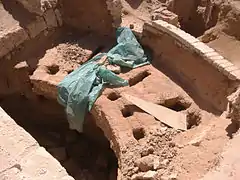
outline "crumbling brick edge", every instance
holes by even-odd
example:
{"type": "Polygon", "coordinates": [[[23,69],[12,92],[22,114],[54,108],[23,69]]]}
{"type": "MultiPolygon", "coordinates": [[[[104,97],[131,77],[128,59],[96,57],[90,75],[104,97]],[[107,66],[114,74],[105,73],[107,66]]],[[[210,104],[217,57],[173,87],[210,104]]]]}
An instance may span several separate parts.
{"type": "Polygon", "coordinates": [[[62,18],[59,10],[57,8],[55,9],[49,9],[44,12],[42,16],[36,16],[36,20],[30,23],[24,27],[19,26],[19,27],[15,29],[10,31],[6,34],[0,36],[0,43],[2,43],[5,45],[0,47],[0,59],[5,57],[7,56],[11,56],[11,52],[18,48],[18,46],[31,39],[33,39],[37,37],[40,33],[44,32],[44,36],[48,34],[49,30],[55,29],[63,25],[62,18]]]}
{"type": "Polygon", "coordinates": [[[173,25],[161,20],[155,20],[157,21],[147,22],[145,23],[143,29],[151,32],[156,34],[159,33],[161,34],[163,32],[176,39],[175,42],[177,45],[187,50],[197,54],[205,60],[220,72],[225,75],[228,79],[236,81],[234,80],[240,80],[240,69],[228,60],[213,49],[206,45],[205,43],[201,42],[196,38],[173,25]]]}
{"type": "Polygon", "coordinates": [[[227,99],[228,103],[228,107],[222,115],[227,118],[229,118],[233,121],[240,123],[239,116],[240,118],[240,83],[239,85],[240,77],[240,68],[236,66],[227,59],[221,55],[212,48],[211,48],[204,43],[200,41],[196,38],[177,27],[166,22],[162,20],[158,20],[150,22],[145,22],[143,29],[143,31],[148,31],[157,35],[160,35],[164,33],[175,39],[175,44],[180,47],[191,53],[195,53],[208,63],[214,68],[228,79],[232,81],[236,82],[236,86],[230,94],[229,93],[227,99]]]}

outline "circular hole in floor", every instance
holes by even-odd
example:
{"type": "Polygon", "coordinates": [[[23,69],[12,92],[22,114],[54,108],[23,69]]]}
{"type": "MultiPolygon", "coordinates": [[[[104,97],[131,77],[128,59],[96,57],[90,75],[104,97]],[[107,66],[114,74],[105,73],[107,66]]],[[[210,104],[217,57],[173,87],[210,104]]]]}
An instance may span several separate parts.
{"type": "Polygon", "coordinates": [[[57,65],[50,65],[52,66],[47,66],[47,70],[48,74],[54,75],[57,74],[58,70],[59,72],[59,66],[57,65]]]}
{"type": "Polygon", "coordinates": [[[125,117],[126,118],[132,116],[133,114],[133,113],[129,108],[125,107],[121,110],[123,117],[125,117]]]}
{"type": "Polygon", "coordinates": [[[133,135],[136,140],[139,140],[145,137],[145,132],[144,128],[140,127],[141,128],[134,128],[133,131],[133,135]]]}
{"type": "Polygon", "coordinates": [[[115,92],[111,92],[107,97],[109,100],[114,101],[115,101],[121,97],[120,94],[119,94],[115,92]]]}

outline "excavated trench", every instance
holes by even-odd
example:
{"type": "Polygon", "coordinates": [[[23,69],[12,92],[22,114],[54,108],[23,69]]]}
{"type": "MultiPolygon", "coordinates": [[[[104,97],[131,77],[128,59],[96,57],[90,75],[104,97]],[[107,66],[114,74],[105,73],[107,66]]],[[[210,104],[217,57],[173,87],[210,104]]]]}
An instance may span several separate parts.
{"type": "MultiPolygon", "coordinates": [[[[55,99],[46,97],[44,94],[34,93],[30,78],[34,73],[38,66],[39,60],[47,54],[47,50],[56,46],[60,46],[58,50],[66,58],[76,62],[74,67],[70,64],[65,64],[68,69],[65,69],[67,75],[75,68],[83,63],[81,57],[82,48],[91,50],[91,53],[88,53],[88,57],[84,59],[86,61],[104,49],[107,41],[99,45],[93,41],[94,46],[91,46],[92,37],[84,45],[76,40],[80,37],[75,35],[74,30],[68,30],[62,29],[55,32],[50,32],[48,36],[41,34],[35,39],[27,42],[13,53],[11,61],[5,59],[1,61],[1,74],[0,89],[2,89],[0,97],[0,105],[15,121],[35,138],[39,144],[45,148],[52,156],[56,158],[72,177],[76,180],[81,180],[85,179],[90,180],[116,180],[117,176],[118,162],[109,142],[100,128],[96,126],[95,121],[89,112],[84,125],[84,132],[82,133],[69,129],[69,127],[64,108],[55,99]],[[26,66],[17,67],[20,58],[26,59],[26,66]]],[[[62,66],[54,64],[46,67],[46,73],[54,76],[60,71],[62,66]]],[[[90,36],[85,34],[80,39],[85,36],[90,36]]]]}
{"type": "MultiPolygon", "coordinates": [[[[41,146],[45,147],[47,151],[54,156],[75,180],[118,180],[119,165],[127,167],[120,167],[131,176],[137,173],[142,174],[140,167],[134,172],[136,164],[131,162],[151,155],[160,158],[159,172],[163,171],[168,173],[175,169],[182,167],[180,179],[186,179],[197,174],[204,174],[213,166],[224,144],[228,139],[224,128],[228,125],[229,121],[215,121],[216,117],[212,115],[212,108],[208,108],[206,101],[201,100],[201,107],[187,91],[188,89],[178,82],[178,78],[182,80],[180,76],[172,76],[167,66],[159,68],[153,64],[147,67],[132,70],[132,75],[123,70],[121,74],[130,81],[128,89],[115,89],[102,95],[106,101],[101,101],[113,107],[118,106],[119,117],[112,117],[119,120],[128,122],[136,146],[131,146],[121,158],[122,162],[118,162],[119,154],[115,154],[118,150],[113,151],[104,129],[99,128],[93,113],[88,113],[84,123],[84,132],[80,133],[70,130],[64,108],[56,100],[56,83],[79,66],[99,53],[106,52],[115,44],[115,38],[97,35],[88,31],[80,34],[78,30],[64,27],[55,31],[42,32],[36,38],[26,42],[12,52],[10,57],[3,58],[0,62],[0,105],[15,121],[35,138],[41,146]],[[125,91],[141,96],[143,92],[146,99],[152,100],[156,104],[162,105],[174,111],[186,114],[187,132],[176,131],[163,124],[153,117],[135,106],[127,104],[120,94],[125,91]],[[197,147],[199,142],[192,142],[200,135],[203,149],[197,147]],[[196,161],[201,169],[195,172],[196,161]],[[202,151],[198,154],[192,153],[196,151],[196,147],[202,151]],[[193,162],[199,155],[203,158],[193,162]],[[139,158],[131,160],[131,156],[139,158]],[[45,85],[48,89],[43,89],[45,85]]],[[[186,22],[180,16],[180,22],[183,29],[195,36],[200,36],[206,29],[206,25],[199,16],[193,13],[186,22]],[[200,28],[192,25],[198,21],[200,28]]],[[[201,75],[190,71],[195,79],[201,79],[201,75]]],[[[184,67],[183,72],[191,70],[191,65],[184,67]]],[[[66,20],[71,24],[75,24],[75,18],[66,20]]],[[[67,14],[71,14],[71,8],[67,8],[67,14]]],[[[152,59],[157,63],[159,55],[152,59]]],[[[207,86],[206,92],[213,93],[207,86]]],[[[204,64],[202,68],[212,68],[204,64]]],[[[152,38],[151,42],[155,43],[156,38],[152,38]]],[[[100,117],[104,116],[108,112],[103,112],[100,117]]],[[[196,59],[191,59],[193,65],[196,59]]],[[[65,5],[71,7],[70,3],[65,5]]],[[[208,71],[214,75],[220,76],[208,71]]],[[[166,47],[170,44],[166,43],[166,47]]]]}
{"type": "MultiPolygon", "coordinates": [[[[49,62],[54,61],[51,65],[47,64],[46,74],[53,76],[57,75],[59,72],[64,71],[66,75],[73,71],[73,69],[89,59],[99,52],[106,51],[114,44],[111,38],[104,41],[96,41],[99,37],[87,34],[76,37],[74,31],[66,31],[65,29],[46,37],[40,35],[37,40],[28,42],[19,50],[13,53],[11,61],[4,59],[0,68],[2,77],[0,88],[6,88],[5,93],[0,95],[0,105],[15,121],[35,138],[41,146],[45,147],[47,151],[54,156],[75,180],[116,180],[118,176],[118,160],[102,130],[96,125],[95,120],[91,114],[87,115],[84,126],[84,132],[80,134],[76,131],[70,130],[68,124],[64,108],[58,104],[56,100],[49,95],[42,92],[35,91],[33,87],[37,84],[41,85],[41,81],[37,82],[31,83],[31,77],[36,75],[38,68],[46,65],[42,62],[49,62]],[[58,59],[58,54],[62,54],[65,59],[71,59],[76,64],[70,65],[61,61],[54,62],[58,59]],[[82,48],[92,50],[85,59],[81,59],[82,53],[86,53],[82,48]],[[19,59],[26,59],[26,66],[19,66],[19,59]],[[56,48],[59,53],[54,54],[56,48]],[[35,43],[37,41],[42,43],[35,43]]],[[[164,106],[174,111],[187,113],[188,129],[193,129],[199,125],[201,121],[206,122],[210,116],[202,119],[198,108],[191,110],[193,103],[174,95],[174,97],[167,97],[156,103],[164,106]]],[[[158,79],[160,76],[153,77],[158,73],[166,80],[166,76],[158,70],[154,73],[144,70],[129,79],[130,88],[144,89],[148,85],[150,91],[159,91],[159,87],[163,92],[170,90],[171,84],[168,80],[159,81],[159,86],[153,81],[146,85],[143,83],[150,79],[158,79]],[[161,88],[166,86],[166,90],[161,88]]],[[[161,124],[161,127],[167,129],[166,140],[162,137],[157,135],[153,136],[157,142],[161,143],[155,153],[162,158],[168,158],[175,164],[179,164],[172,159],[177,153],[175,143],[172,142],[176,135],[182,136],[171,129],[161,124]],[[161,148],[164,148],[166,152],[162,152],[161,148]]],[[[122,116],[125,120],[129,120],[139,113],[145,116],[150,116],[145,113],[134,106],[124,105],[121,111],[122,116]]],[[[138,142],[146,140],[147,135],[146,128],[141,127],[134,127],[132,131],[133,136],[138,142]]],[[[112,92],[106,96],[109,101],[119,103],[122,97],[117,93],[112,92]]],[[[172,91],[177,87],[174,83],[172,91]]],[[[182,157],[189,153],[184,152],[182,157]]],[[[190,131],[189,137],[192,136],[190,131]]]]}
{"type": "MultiPolygon", "coordinates": [[[[65,167],[68,173],[77,180],[81,180],[85,179],[92,180],[117,180],[118,161],[112,149],[108,140],[101,129],[97,126],[93,117],[90,113],[86,116],[84,127],[84,132],[80,134],[76,131],[70,130],[64,109],[55,99],[49,97],[43,92],[35,92],[30,77],[34,75],[41,64],[42,59],[52,53],[52,49],[57,49],[59,53],[63,55],[65,59],[70,59],[74,62],[76,61],[78,65],[82,64],[81,58],[83,47],[92,51],[84,61],[89,59],[101,51],[106,51],[114,44],[111,38],[107,40],[105,39],[104,44],[100,41],[95,41],[98,36],[91,35],[87,34],[79,36],[75,34],[74,30],[62,29],[46,37],[40,34],[37,39],[25,43],[20,49],[13,53],[11,61],[5,59],[2,61],[1,72],[2,78],[0,88],[7,88],[6,92],[1,94],[0,99],[0,105],[15,121],[35,138],[41,146],[42,146],[65,167]],[[23,67],[19,65],[18,59],[26,59],[26,63],[23,67]]],[[[182,103],[176,98],[171,98],[159,103],[158,103],[177,112],[187,110],[191,104],[182,103]]],[[[64,66],[67,75],[77,67],[65,63],[62,67],[59,63],[47,66],[46,73],[53,76],[60,72],[64,66]]],[[[143,83],[141,82],[152,74],[147,71],[142,71],[129,80],[130,88],[143,83]]],[[[136,107],[125,106],[121,111],[123,118],[130,118],[136,110],[136,107]]],[[[142,140],[145,136],[145,132],[144,128],[134,128],[133,135],[136,140],[142,140]]],[[[189,118],[188,128],[198,125],[199,116],[195,117],[194,116],[189,118]]],[[[116,93],[111,93],[106,97],[113,102],[122,97],[116,93]]],[[[45,61],[52,61],[48,57],[45,61]]],[[[56,59],[52,55],[50,58],[56,59]]]]}
{"type": "Polygon", "coordinates": [[[220,4],[216,2],[209,1],[191,0],[193,1],[189,1],[185,4],[180,1],[175,1],[175,4],[169,6],[168,8],[173,12],[177,14],[181,28],[182,29],[192,35],[196,37],[203,35],[205,31],[216,25],[218,20],[218,16],[220,12],[220,4]],[[185,7],[188,6],[188,8],[185,7]]]}
{"type": "Polygon", "coordinates": [[[118,166],[116,157],[114,153],[111,149],[108,141],[105,137],[101,129],[96,126],[95,123],[90,114],[87,117],[84,126],[84,133],[81,134],[68,128],[68,124],[64,110],[56,101],[47,99],[42,96],[37,96],[36,100],[30,100],[20,94],[16,94],[8,96],[1,99],[0,105],[15,121],[35,138],[41,146],[43,146],[52,156],[56,158],[72,177],[73,177],[77,180],[87,179],[92,180],[117,180],[117,172],[118,166]]]}

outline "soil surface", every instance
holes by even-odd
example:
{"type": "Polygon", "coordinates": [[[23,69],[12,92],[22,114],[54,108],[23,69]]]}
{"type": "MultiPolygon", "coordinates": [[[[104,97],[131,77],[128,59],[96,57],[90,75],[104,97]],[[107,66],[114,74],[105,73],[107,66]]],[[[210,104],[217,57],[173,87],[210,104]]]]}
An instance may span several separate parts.
{"type": "MultiPolygon", "coordinates": [[[[118,175],[118,167],[124,172],[126,177],[136,180],[143,178],[143,172],[154,170],[156,179],[197,180],[219,165],[224,147],[229,141],[237,130],[236,126],[232,126],[231,120],[214,115],[207,107],[203,110],[197,102],[181,87],[175,83],[161,71],[151,65],[146,66],[129,71],[129,69],[123,69],[119,76],[129,80],[130,87],[106,89],[96,103],[97,113],[88,114],[84,126],[84,133],[80,134],[74,131],[69,130],[64,108],[58,105],[54,96],[48,99],[45,91],[33,92],[30,78],[35,78],[37,85],[41,80],[40,88],[46,85],[46,91],[50,91],[53,82],[45,77],[57,78],[56,83],[98,53],[105,52],[114,45],[115,41],[105,36],[96,36],[90,33],[76,35],[71,28],[71,32],[63,30],[64,39],[58,35],[57,40],[45,47],[40,57],[34,53],[38,50],[29,52],[25,48],[34,49],[31,45],[35,41],[26,43],[22,53],[18,52],[11,58],[15,60],[21,57],[26,64],[26,69],[22,68],[29,82],[27,88],[17,93],[1,96],[0,104],[13,119],[28,132],[59,161],[76,180],[116,180],[118,175]],[[173,129],[126,101],[120,94],[125,92],[163,106],[180,113],[186,114],[188,123],[188,130],[184,132],[173,129]],[[113,126],[119,123],[126,138],[118,146],[124,145],[124,154],[117,154],[106,134],[96,124],[93,116],[102,115],[103,110],[107,115],[113,113],[112,120],[113,126]],[[35,97],[31,99],[25,95],[28,90],[35,97]],[[130,133],[134,140],[127,142],[128,135],[125,131],[130,133]]],[[[190,10],[181,6],[175,7],[173,1],[155,0],[123,0],[122,25],[127,26],[140,33],[143,23],[152,19],[154,13],[163,7],[174,12],[178,15],[181,28],[187,31],[218,51],[236,65],[240,67],[239,53],[240,43],[239,27],[234,26],[240,22],[236,15],[240,15],[240,4],[236,1],[195,1],[189,0],[190,10]]],[[[6,29],[14,28],[19,25],[7,14],[0,17],[0,37],[6,29]]],[[[111,24],[101,21],[94,24],[102,32],[99,34],[112,34],[111,24]]],[[[92,27],[85,26],[84,30],[93,28],[90,19],[95,19],[94,14],[84,14],[80,20],[92,27]]],[[[84,10],[80,8],[75,11],[71,11],[72,7],[82,3],[70,4],[65,14],[81,14],[84,10]]],[[[78,28],[81,28],[76,19],[66,19],[78,28]]],[[[107,10],[102,14],[99,10],[96,15],[100,14],[102,19],[106,18],[107,10]]],[[[6,72],[7,76],[11,76],[16,81],[18,75],[6,72]]],[[[39,37],[49,38],[43,32],[39,37]]],[[[83,3],[91,7],[91,1],[83,3]]],[[[0,2],[0,15],[3,7],[0,2]]],[[[68,1],[64,0],[63,5],[68,1]]],[[[7,67],[12,66],[7,63],[7,67]]],[[[9,79],[5,80],[8,84],[9,79]]]]}

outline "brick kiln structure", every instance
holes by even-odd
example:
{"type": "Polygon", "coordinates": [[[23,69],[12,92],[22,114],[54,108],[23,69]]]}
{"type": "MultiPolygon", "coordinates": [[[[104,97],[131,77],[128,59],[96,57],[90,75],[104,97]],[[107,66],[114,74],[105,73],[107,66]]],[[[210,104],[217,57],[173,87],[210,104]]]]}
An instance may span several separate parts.
{"type": "MultiPolygon", "coordinates": [[[[129,87],[113,88],[106,88],[94,105],[86,120],[92,123],[89,130],[85,132],[94,138],[104,134],[117,159],[117,172],[109,173],[107,179],[127,180],[182,179],[208,179],[227,176],[223,165],[233,163],[233,159],[239,159],[236,152],[238,135],[222,155],[224,146],[228,141],[225,129],[238,118],[239,110],[238,104],[240,75],[240,69],[225,58],[199,40],[177,27],[176,14],[168,16],[166,12],[156,18],[164,20],[144,21],[139,29],[136,25],[133,29],[142,45],[152,52],[152,64],[121,73],[121,77],[129,81],[129,87]],[[180,113],[186,114],[188,130],[184,132],[175,130],[166,126],[156,119],[130,103],[121,95],[127,93],[169,108],[180,113]],[[220,170],[216,172],[208,172],[210,168],[214,167],[220,156],[224,156],[220,164],[220,170]],[[228,114],[232,119],[226,119],[228,114]]],[[[58,152],[54,151],[38,142],[20,126],[25,120],[15,123],[15,116],[6,100],[17,95],[24,99],[23,101],[31,101],[42,104],[43,111],[46,115],[66,117],[62,108],[54,109],[56,105],[50,104],[46,101],[56,102],[57,92],[56,85],[68,74],[98,53],[108,51],[114,43],[114,34],[115,28],[123,25],[129,25],[127,21],[122,23],[122,3],[117,0],[90,0],[86,1],[68,0],[16,0],[12,1],[1,0],[0,8],[0,105],[6,108],[6,112],[0,109],[0,179],[46,179],[67,180],[84,178],[69,168],[69,161],[63,161],[58,152]]],[[[38,121],[47,123],[42,127],[47,126],[48,122],[39,117],[38,121]]],[[[51,125],[60,123],[60,121],[53,121],[51,125]]],[[[237,169],[239,162],[233,165],[237,169]]],[[[227,169],[229,174],[234,170],[227,169]]]]}

